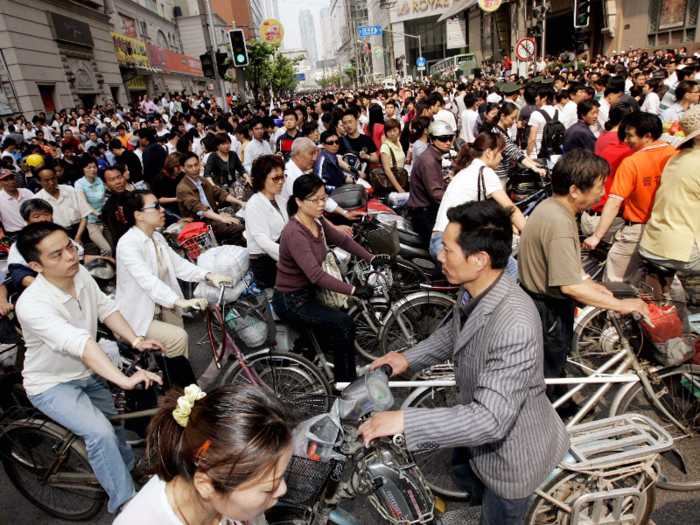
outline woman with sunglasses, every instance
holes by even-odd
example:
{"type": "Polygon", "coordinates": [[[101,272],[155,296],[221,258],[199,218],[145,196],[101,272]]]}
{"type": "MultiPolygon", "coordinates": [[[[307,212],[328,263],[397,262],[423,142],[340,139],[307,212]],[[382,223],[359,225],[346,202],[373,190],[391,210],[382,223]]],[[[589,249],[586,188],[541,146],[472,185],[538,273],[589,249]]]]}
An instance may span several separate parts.
{"type": "Polygon", "coordinates": [[[252,165],[252,186],[254,193],[246,205],[246,229],[244,233],[247,241],[247,248],[250,254],[250,266],[256,281],[264,288],[274,287],[277,274],[277,264],[280,252],[279,241],[283,230],[288,221],[287,211],[281,193],[286,177],[284,170],[285,166],[284,161],[281,157],[274,155],[264,155],[257,158],[252,165]]]}
{"type": "Polygon", "coordinates": [[[183,258],[170,248],[164,237],[154,230],[165,224],[165,212],[155,195],[148,190],[137,190],[122,196],[123,214],[129,229],[118,242],[117,261],[117,287],[115,297],[116,306],[138,335],[147,339],[156,338],[165,346],[167,357],[188,356],[188,338],[181,315],[177,309],[188,308],[203,310],[208,306],[205,299],[184,299],[178,280],[193,282],[207,280],[218,287],[224,282],[232,282],[231,277],[209,273],[183,258]]]}
{"type": "Polygon", "coordinates": [[[320,301],[316,296],[316,288],[321,288],[342,294],[367,299],[371,297],[371,288],[366,286],[355,287],[330,275],[323,270],[322,263],[328,253],[328,245],[335,245],[370,263],[374,257],[348,236],[341,233],[322,217],[328,197],[323,181],[315,175],[302,175],[294,181],[292,193],[287,203],[287,213],[290,218],[280,237],[277,276],[272,303],[276,314],[284,321],[296,326],[312,329],[317,336],[324,336],[328,341],[328,348],[333,348],[334,376],[336,382],[353,381],[356,377],[354,349],[355,323],[349,315],[320,301]]]}

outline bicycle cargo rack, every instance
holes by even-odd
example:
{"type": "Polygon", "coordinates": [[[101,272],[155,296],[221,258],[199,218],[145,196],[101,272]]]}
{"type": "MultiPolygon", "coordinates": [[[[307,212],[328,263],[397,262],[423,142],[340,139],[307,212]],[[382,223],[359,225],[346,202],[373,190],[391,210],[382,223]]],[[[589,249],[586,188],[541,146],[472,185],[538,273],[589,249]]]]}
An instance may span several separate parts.
{"type": "Polygon", "coordinates": [[[577,425],[567,428],[571,442],[570,452],[562,462],[563,468],[575,471],[590,470],[625,465],[668,450],[673,447],[673,438],[660,426],[645,416],[633,414],[622,415],[577,425]]]}
{"type": "Polygon", "coordinates": [[[585,494],[576,499],[572,506],[572,514],[571,525],[615,525],[640,524],[644,508],[641,504],[642,493],[634,488],[624,488],[607,491],[585,494]]]}

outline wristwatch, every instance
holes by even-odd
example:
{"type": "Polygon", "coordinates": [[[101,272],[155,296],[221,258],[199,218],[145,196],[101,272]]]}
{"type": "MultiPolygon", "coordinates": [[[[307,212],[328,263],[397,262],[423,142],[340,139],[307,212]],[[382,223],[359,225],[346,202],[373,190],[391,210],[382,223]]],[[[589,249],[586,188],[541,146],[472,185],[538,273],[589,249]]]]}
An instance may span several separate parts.
{"type": "Polygon", "coordinates": [[[141,342],[145,340],[145,337],[143,336],[137,336],[135,340],[132,343],[132,348],[137,349],[137,345],[141,342]]]}
{"type": "Polygon", "coordinates": [[[345,216],[347,215],[348,211],[349,210],[344,210],[342,214],[342,216],[346,217],[345,216]]]}

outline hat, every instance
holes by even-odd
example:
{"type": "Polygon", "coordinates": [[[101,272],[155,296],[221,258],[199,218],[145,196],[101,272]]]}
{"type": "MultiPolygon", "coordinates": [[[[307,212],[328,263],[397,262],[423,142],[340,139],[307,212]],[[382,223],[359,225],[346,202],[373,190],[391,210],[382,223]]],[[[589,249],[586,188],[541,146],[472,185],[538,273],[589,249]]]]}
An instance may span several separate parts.
{"type": "Polygon", "coordinates": [[[503,93],[509,95],[514,93],[518,91],[519,89],[518,85],[514,82],[509,82],[505,84],[501,87],[502,94],[503,93]]]}
{"type": "Polygon", "coordinates": [[[543,82],[544,78],[543,76],[538,76],[531,79],[532,84],[533,83],[539,83],[543,82]]]}
{"type": "Polygon", "coordinates": [[[501,90],[501,88],[506,84],[503,82],[497,82],[496,84],[495,82],[495,87],[501,90]]]}
{"type": "Polygon", "coordinates": [[[568,72],[568,68],[563,68],[561,72],[563,73],[564,72],[568,72]]]}
{"type": "MultiPolygon", "coordinates": [[[[676,145],[677,148],[682,144],[700,135],[700,106],[696,105],[687,110],[680,120],[680,126],[685,136],[681,142],[676,145]]],[[[3,177],[0,174],[0,179],[3,177]]]]}
{"type": "Polygon", "coordinates": [[[553,77],[551,77],[544,79],[542,82],[542,84],[549,84],[553,83],[554,79],[553,77]]]}
{"type": "Polygon", "coordinates": [[[4,179],[11,176],[17,176],[16,172],[8,169],[2,169],[4,170],[0,170],[0,180],[4,179]]]}

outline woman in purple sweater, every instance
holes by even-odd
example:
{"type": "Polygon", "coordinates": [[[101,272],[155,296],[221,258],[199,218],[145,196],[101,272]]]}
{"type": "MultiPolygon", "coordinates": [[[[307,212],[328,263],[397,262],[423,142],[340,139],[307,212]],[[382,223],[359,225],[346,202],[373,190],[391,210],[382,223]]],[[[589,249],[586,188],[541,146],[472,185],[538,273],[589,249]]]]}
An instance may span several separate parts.
{"type": "Polygon", "coordinates": [[[327,254],[322,228],[328,245],[336,245],[357,256],[371,262],[374,256],[365,250],[348,236],[341,233],[322,217],[327,198],[323,181],[314,175],[303,175],[293,182],[293,192],[287,204],[289,220],[280,237],[280,255],[277,264],[277,277],[272,304],[277,315],[284,321],[296,326],[314,329],[317,335],[325,335],[333,349],[335,382],[351,381],[356,378],[354,350],[355,326],[353,319],[345,313],[321,303],[315,296],[315,288],[319,287],[364,299],[371,298],[371,288],[364,286],[355,287],[335,278],[323,271],[321,265],[327,254]]]}

